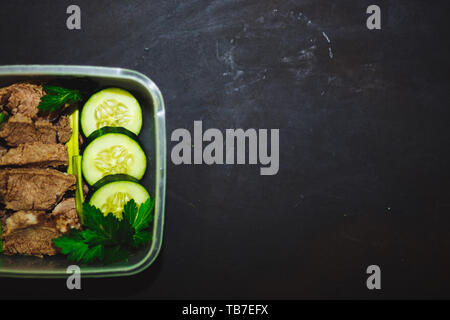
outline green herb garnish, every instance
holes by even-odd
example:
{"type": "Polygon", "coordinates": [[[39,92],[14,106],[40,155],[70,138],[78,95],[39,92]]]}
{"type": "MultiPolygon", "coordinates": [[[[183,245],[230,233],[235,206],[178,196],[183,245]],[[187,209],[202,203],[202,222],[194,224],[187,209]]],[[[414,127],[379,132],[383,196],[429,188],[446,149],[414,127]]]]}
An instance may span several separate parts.
{"type": "Polygon", "coordinates": [[[52,112],[68,104],[72,104],[82,99],[81,93],[77,90],[73,90],[55,86],[44,85],[44,89],[47,94],[41,98],[40,105],[39,103],[38,109],[46,111],[52,112]]]}
{"type": "Polygon", "coordinates": [[[130,200],[124,207],[123,213],[123,217],[120,221],[114,214],[109,213],[105,216],[99,209],[86,203],[83,203],[84,230],[73,230],[68,234],[52,240],[56,247],[60,248],[62,253],[68,256],[70,260],[87,264],[98,261],[107,264],[127,260],[129,255],[132,250],[142,245],[147,243],[151,240],[151,236],[150,232],[143,230],[148,228],[153,219],[153,213],[154,201],[149,199],[138,208],[134,200],[130,200]]]}
{"type": "Polygon", "coordinates": [[[6,114],[2,112],[0,112],[0,126],[1,126],[3,122],[4,122],[6,118],[6,114]]]}

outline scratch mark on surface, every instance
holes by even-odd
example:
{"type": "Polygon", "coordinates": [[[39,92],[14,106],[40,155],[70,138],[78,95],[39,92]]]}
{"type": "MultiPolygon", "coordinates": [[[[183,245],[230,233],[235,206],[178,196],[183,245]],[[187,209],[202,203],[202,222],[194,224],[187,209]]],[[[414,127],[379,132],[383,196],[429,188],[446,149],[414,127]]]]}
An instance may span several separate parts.
{"type": "Polygon", "coordinates": [[[216,40],[216,59],[223,63],[226,68],[219,75],[230,79],[225,85],[227,94],[238,92],[245,88],[265,80],[270,77],[288,73],[295,81],[300,83],[312,75],[320,60],[319,50],[325,49],[329,58],[333,60],[332,42],[329,36],[301,12],[297,12],[290,10],[283,10],[279,8],[274,8],[261,15],[257,16],[250,21],[246,20],[235,34],[228,38],[216,40]],[[286,33],[294,33],[298,35],[297,40],[294,44],[286,42],[286,33]],[[326,41],[326,46],[320,42],[322,36],[326,41]]]}
{"type": "Polygon", "coordinates": [[[328,43],[329,45],[328,49],[329,51],[329,55],[330,59],[333,59],[333,54],[331,46],[331,41],[327,34],[326,33],[322,31],[322,34],[328,43]]]}
{"type": "Polygon", "coordinates": [[[329,38],[325,32],[322,32],[323,37],[324,36],[328,43],[332,43],[331,42],[329,38]]]}
{"type": "Polygon", "coordinates": [[[362,243],[362,241],[358,238],[352,236],[345,233],[343,233],[341,234],[344,239],[354,242],[358,243],[362,243]]]}
{"type": "Polygon", "coordinates": [[[173,192],[168,192],[168,196],[169,196],[182,203],[183,204],[187,205],[193,208],[196,208],[196,205],[193,203],[186,200],[177,194],[173,192]]]}

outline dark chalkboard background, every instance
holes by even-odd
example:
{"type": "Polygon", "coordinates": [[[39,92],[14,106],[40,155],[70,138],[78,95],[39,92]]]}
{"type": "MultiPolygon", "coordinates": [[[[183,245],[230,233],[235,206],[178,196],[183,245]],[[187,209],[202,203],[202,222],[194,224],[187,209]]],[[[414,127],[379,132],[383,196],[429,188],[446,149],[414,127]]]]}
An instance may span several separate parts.
{"type": "Polygon", "coordinates": [[[177,128],[193,129],[193,120],[203,120],[203,128],[280,128],[280,172],[274,176],[259,176],[259,166],[175,166],[168,160],[166,214],[163,248],[155,264],[137,276],[119,279],[83,280],[80,293],[65,289],[65,280],[32,280],[0,279],[0,297],[105,298],[290,298],[450,298],[450,183],[449,80],[448,1],[320,0],[275,1],[258,0],[64,1],[22,1],[2,1],[0,25],[0,64],[83,64],[131,68],[147,74],[159,85],[166,102],[169,156],[171,148],[170,133],[177,128]],[[82,12],[82,31],[66,30],[66,7],[73,3],[80,5],[82,12]],[[382,12],[382,30],[372,32],[366,28],[366,7],[371,4],[380,5],[382,12]],[[366,288],[366,267],[372,264],[380,265],[382,272],[382,290],[374,292],[366,288]]]}

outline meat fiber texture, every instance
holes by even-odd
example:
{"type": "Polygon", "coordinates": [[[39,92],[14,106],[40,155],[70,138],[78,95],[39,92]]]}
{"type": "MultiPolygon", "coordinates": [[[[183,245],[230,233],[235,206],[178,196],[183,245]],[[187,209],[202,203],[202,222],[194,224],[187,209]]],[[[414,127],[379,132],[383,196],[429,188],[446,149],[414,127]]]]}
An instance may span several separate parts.
{"type": "Polygon", "coordinates": [[[0,89],[0,104],[5,105],[12,115],[19,114],[35,119],[38,117],[39,110],[37,107],[39,104],[41,99],[45,94],[43,87],[40,85],[29,83],[17,83],[10,86],[6,87],[0,89]]]}
{"type": "Polygon", "coordinates": [[[76,177],[53,169],[19,168],[13,169],[5,169],[0,171],[0,201],[5,204],[6,209],[13,210],[51,210],[62,198],[68,190],[75,190],[76,177]]]}
{"type": "Polygon", "coordinates": [[[50,215],[44,211],[17,211],[4,220],[3,229],[4,253],[8,255],[13,255],[17,254],[26,255],[32,255],[42,257],[45,255],[54,255],[58,253],[57,249],[53,244],[52,239],[56,238],[69,231],[74,228],[79,229],[81,225],[76,209],[76,205],[75,198],[67,198],[57,205],[50,215]]]}
{"type": "Polygon", "coordinates": [[[9,147],[16,147],[20,144],[35,142],[48,143],[65,143],[70,139],[72,132],[69,119],[64,115],[59,117],[59,121],[50,121],[58,118],[58,114],[45,112],[41,112],[38,108],[41,99],[45,94],[43,86],[29,83],[18,83],[10,86],[0,89],[0,104],[10,117],[8,121],[1,126],[0,131],[0,136],[6,143],[9,147]]]}
{"type": "Polygon", "coordinates": [[[27,144],[22,144],[15,148],[11,148],[2,155],[0,153],[0,167],[11,166],[28,166],[45,168],[50,167],[58,168],[59,167],[68,165],[68,151],[66,146],[62,144],[44,144],[40,142],[27,144]]]}
{"type": "Polygon", "coordinates": [[[75,198],[67,198],[58,204],[55,208],[51,214],[55,221],[57,230],[62,233],[66,233],[73,229],[81,229],[81,223],[78,214],[76,210],[76,202],[75,198]]]}
{"type": "Polygon", "coordinates": [[[0,110],[7,113],[9,117],[8,121],[2,124],[0,131],[0,220],[2,227],[1,239],[3,243],[4,254],[11,255],[30,255],[42,257],[59,253],[51,240],[75,228],[79,229],[81,225],[76,209],[75,198],[69,194],[75,189],[76,177],[57,170],[67,166],[69,161],[66,143],[71,137],[72,131],[68,117],[40,112],[38,108],[41,97],[45,95],[43,87],[37,84],[25,83],[19,83],[0,89],[0,110]]]}
{"type": "Polygon", "coordinates": [[[15,147],[21,144],[37,142],[48,144],[61,143],[66,143],[70,138],[72,133],[67,116],[62,116],[58,123],[55,124],[47,120],[39,119],[34,121],[28,116],[21,114],[17,114],[10,117],[8,121],[1,126],[0,131],[0,138],[2,138],[8,146],[15,147]]]}

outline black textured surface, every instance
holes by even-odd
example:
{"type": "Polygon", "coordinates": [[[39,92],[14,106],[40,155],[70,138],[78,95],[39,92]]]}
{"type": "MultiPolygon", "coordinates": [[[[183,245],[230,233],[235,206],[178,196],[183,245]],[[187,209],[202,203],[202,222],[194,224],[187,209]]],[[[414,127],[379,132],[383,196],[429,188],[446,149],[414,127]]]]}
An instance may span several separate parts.
{"type": "Polygon", "coordinates": [[[65,289],[65,280],[32,280],[0,279],[0,297],[163,298],[450,298],[450,169],[448,29],[446,23],[449,6],[447,1],[374,1],[382,8],[382,31],[370,31],[365,27],[366,9],[373,1],[299,0],[295,1],[237,0],[197,1],[76,1],[82,8],[82,31],[68,31],[65,26],[67,1],[21,1],[2,1],[0,25],[0,64],[79,64],[113,66],[135,69],[148,75],[158,84],[166,100],[169,155],[171,150],[170,133],[177,128],[193,129],[193,120],[203,120],[203,128],[280,128],[280,170],[277,176],[260,176],[258,166],[175,166],[168,160],[166,215],[163,249],[154,265],[137,276],[121,279],[83,280],[80,293],[65,289]],[[380,265],[382,272],[382,291],[367,291],[365,269],[370,264],[380,265]]]}

